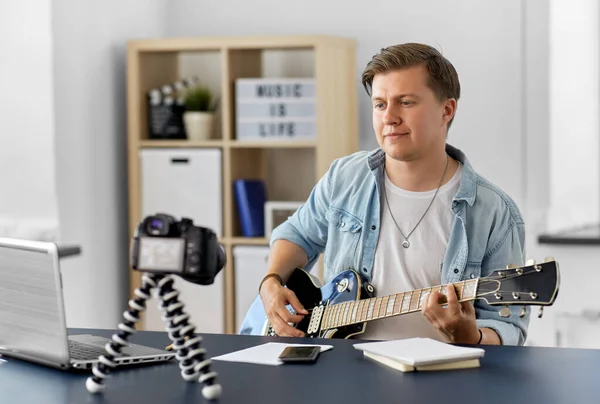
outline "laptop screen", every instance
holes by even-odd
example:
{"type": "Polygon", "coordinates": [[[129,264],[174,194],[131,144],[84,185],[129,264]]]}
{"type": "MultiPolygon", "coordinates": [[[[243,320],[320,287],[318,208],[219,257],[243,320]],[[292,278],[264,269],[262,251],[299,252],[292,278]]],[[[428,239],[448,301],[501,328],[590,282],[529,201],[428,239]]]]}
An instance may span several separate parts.
{"type": "Polygon", "coordinates": [[[0,353],[21,353],[55,362],[63,362],[68,361],[66,328],[65,324],[59,264],[56,246],[52,243],[38,242],[0,238],[0,353]]]}

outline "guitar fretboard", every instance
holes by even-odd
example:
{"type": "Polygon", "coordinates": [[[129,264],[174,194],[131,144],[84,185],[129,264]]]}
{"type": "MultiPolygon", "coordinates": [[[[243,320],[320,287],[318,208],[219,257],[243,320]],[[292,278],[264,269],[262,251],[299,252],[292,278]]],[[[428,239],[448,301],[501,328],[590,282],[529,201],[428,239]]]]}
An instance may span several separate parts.
{"type": "MultiPolygon", "coordinates": [[[[379,319],[420,311],[426,302],[429,295],[433,292],[440,292],[445,295],[447,285],[441,285],[391,295],[331,305],[326,307],[324,311],[321,323],[321,330],[336,328],[364,322],[379,319]]],[[[468,301],[474,299],[476,295],[478,279],[471,280],[454,283],[459,301],[468,301]]]]}

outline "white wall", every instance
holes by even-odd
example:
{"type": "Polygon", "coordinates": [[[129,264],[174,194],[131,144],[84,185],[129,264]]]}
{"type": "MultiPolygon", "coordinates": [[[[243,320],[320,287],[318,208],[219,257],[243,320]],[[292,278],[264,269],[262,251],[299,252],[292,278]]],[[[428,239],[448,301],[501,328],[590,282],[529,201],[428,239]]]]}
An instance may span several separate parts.
{"type": "Polygon", "coordinates": [[[128,280],[128,250],[126,139],[126,41],[134,38],[163,36],[163,18],[167,2],[160,0],[84,2],[75,0],[54,0],[52,12],[53,37],[55,46],[54,61],[54,73],[56,124],[56,163],[61,239],[80,243],[83,249],[82,257],[64,260],[63,275],[68,326],[115,328],[122,317],[122,311],[127,302],[128,280]]]}
{"type": "Polygon", "coordinates": [[[551,159],[550,172],[553,179],[550,197],[549,230],[559,230],[597,223],[600,217],[600,83],[599,79],[600,65],[600,5],[597,0],[551,0],[550,5],[550,61],[550,155],[551,159]]]}
{"type": "MultiPolygon", "coordinates": [[[[356,68],[360,74],[372,56],[385,46],[403,42],[416,41],[432,44],[442,51],[456,67],[460,76],[462,88],[462,98],[459,102],[457,115],[450,133],[449,142],[464,150],[474,166],[484,175],[496,182],[521,203],[523,190],[522,175],[524,164],[521,154],[523,142],[521,88],[521,3],[517,1],[492,1],[462,0],[444,1],[428,0],[424,1],[402,0],[396,1],[372,0],[367,3],[361,2],[309,0],[301,2],[288,2],[224,0],[217,2],[199,2],[192,0],[173,0],[169,2],[167,35],[173,36],[279,34],[309,34],[320,33],[350,37],[358,40],[356,68]]],[[[369,100],[357,77],[360,107],[361,148],[370,149],[377,146],[372,130],[369,100]]]]}
{"type": "MultiPolygon", "coordinates": [[[[596,246],[539,245],[536,237],[542,232],[565,229],[597,221],[600,210],[598,195],[600,184],[600,157],[598,117],[598,65],[599,45],[598,2],[590,0],[553,0],[549,2],[527,2],[528,20],[535,19],[535,24],[527,24],[526,60],[527,152],[527,187],[526,192],[528,231],[527,244],[528,256],[539,260],[550,255],[558,260],[561,271],[561,284],[556,304],[547,310],[542,320],[534,319],[530,328],[530,344],[554,346],[556,342],[556,316],[564,312],[579,315],[585,310],[599,311],[600,307],[595,300],[596,285],[600,284],[600,273],[597,268],[600,261],[600,249],[596,246]]],[[[585,330],[587,337],[595,337],[600,348],[600,322],[596,321],[590,328],[585,330]]],[[[586,321],[579,319],[579,326],[585,325],[586,321]]]]}
{"type": "Polygon", "coordinates": [[[24,0],[16,2],[0,2],[0,53],[2,57],[0,64],[0,180],[1,195],[0,200],[0,235],[40,239],[53,239],[57,234],[57,204],[55,190],[54,151],[53,79],[52,75],[53,43],[51,33],[51,0],[24,0]]]}

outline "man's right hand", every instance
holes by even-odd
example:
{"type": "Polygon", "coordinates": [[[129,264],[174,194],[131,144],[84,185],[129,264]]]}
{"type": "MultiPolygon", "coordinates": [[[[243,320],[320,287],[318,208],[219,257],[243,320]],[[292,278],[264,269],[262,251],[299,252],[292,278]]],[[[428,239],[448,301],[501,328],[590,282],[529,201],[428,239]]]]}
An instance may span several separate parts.
{"type": "Polygon", "coordinates": [[[301,304],[293,291],[281,285],[276,279],[271,278],[266,280],[261,287],[260,295],[267,317],[278,336],[301,337],[305,336],[303,332],[289,325],[288,323],[298,324],[308,312],[301,304]],[[297,314],[292,314],[286,307],[289,303],[297,314]]]}

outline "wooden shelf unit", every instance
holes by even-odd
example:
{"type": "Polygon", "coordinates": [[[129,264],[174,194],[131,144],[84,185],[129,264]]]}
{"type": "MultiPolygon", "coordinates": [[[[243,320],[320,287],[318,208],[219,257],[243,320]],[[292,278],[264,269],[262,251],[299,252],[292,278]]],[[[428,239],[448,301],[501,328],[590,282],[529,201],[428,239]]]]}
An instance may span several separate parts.
{"type": "MultiPolygon", "coordinates": [[[[334,159],[358,151],[359,143],[355,59],[355,40],[328,36],[306,36],[279,36],[178,38],[135,40],[128,43],[127,66],[128,144],[129,215],[130,239],[141,218],[140,161],[139,152],[145,148],[217,148],[222,151],[223,233],[220,238],[227,255],[227,263],[220,276],[224,276],[224,324],[226,333],[235,333],[235,296],[233,247],[237,245],[269,245],[268,238],[246,238],[241,236],[232,186],[233,180],[240,178],[260,178],[265,179],[270,200],[304,201],[334,159]],[[301,77],[314,77],[316,84],[317,135],[315,141],[237,141],[235,131],[235,79],[240,78],[283,77],[301,77]],[[146,99],[148,91],[194,74],[220,96],[220,105],[215,138],[205,141],[172,140],[154,140],[148,138],[146,99]],[[281,69],[268,72],[269,68],[277,67],[273,61],[278,57],[288,66],[288,71],[281,69]],[[309,73],[296,71],[298,64],[308,67],[309,73]]],[[[141,283],[140,272],[130,270],[130,296],[141,283]]]]}

